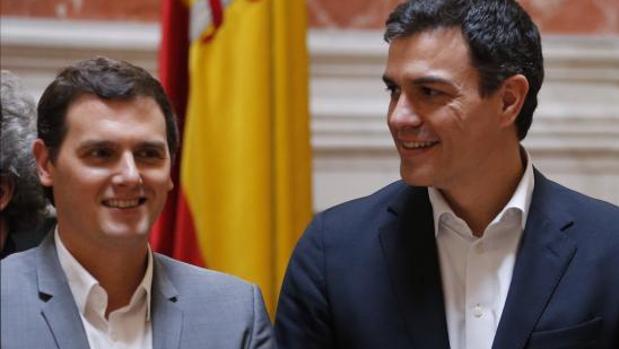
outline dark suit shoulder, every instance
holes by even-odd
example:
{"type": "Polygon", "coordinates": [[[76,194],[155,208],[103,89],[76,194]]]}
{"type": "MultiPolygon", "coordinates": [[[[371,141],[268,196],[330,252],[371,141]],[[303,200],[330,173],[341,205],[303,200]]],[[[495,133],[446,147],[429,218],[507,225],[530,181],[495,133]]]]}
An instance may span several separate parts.
{"type": "MultiPolygon", "coordinates": [[[[604,201],[593,198],[565,187],[538,175],[536,180],[533,198],[531,205],[529,216],[535,211],[541,211],[548,222],[554,222],[555,226],[577,247],[575,261],[582,261],[582,265],[598,265],[598,275],[604,275],[615,272],[614,268],[607,268],[611,265],[619,265],[619,207],[604,201]]],[[[609,277],[602,277],[604,284],[608,285],[609,277]]],[[[587,274],[590,280],[593,274],[587,274]]]]}
{"type": "Polygon", "coordinates": [[[543,189],[541,195],[545,196],[551,192],[555,194],[551,197],[555,198],[552,202],[554,212],[563,212],[569,215],[574,219],[574,223],[582,227],[586,226],[594,230],[607,232],[619,240],[619,207],[605,201],[593,198],[568,188],[550,180],[545,179],[543,189]]]}
{"type": "Polygon", "coordinates": [[[358,214],[359,210],[367,211],[375,209],[383,210],[399,195],[404,191],[411,188],[401,180],[398,180],[384,187],[369,195],[351,200],[345,202],[334,206],[325,210],[322,213],[326,215],[335,214],[343,214],[351,212],[358,214]]]}
{"type": "Polygon", "coordinates": [[[400,181],[396,181],[384,187],[372,194],[361,198],[354,199],[332,207],[318,214],[310,227],[317,228],[329,236],[345,238],[346,235],[353,234],[355,238],[364,233],[374,233],[376,229],[368,229],[368,228],[381,226],[394,215],[389,209],[399,205],[405,200],[409,192],[417,190],[400,181]]]}
{"type": "Polygon", "coordinates": [[[292,348],[402,348],[411,346],[405,331],[400,331],[400,313],[393,301],[394,295],[386,262],[383,238],[386,234],[392,236],[402,222],[402,218],[409,214],[427,217],[427,209],[422,212],[414,210],[429,204],[426,189],[409,186],[401,181],[397,181],[368,196],[343,203],[317,214],[300,239],[292,255],[280,294],[275,324],[279,347],[292,348]]]}

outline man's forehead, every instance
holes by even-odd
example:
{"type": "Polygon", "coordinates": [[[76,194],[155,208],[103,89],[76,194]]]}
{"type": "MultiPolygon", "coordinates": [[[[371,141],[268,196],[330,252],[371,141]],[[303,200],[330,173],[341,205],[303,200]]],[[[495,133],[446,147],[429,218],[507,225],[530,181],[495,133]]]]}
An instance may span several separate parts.
{"type": "Polygon", "coordinates": [[[146,108],[159,107],[156,101],[153,97],[140,95],[128,97],[106,98],[101,97],[93,93],[86,92],[79,95],[69,104],[67,111],[68,112],[72,109],[86,106],[92,108],[115,108],[125,106],[130,106],[138,108],[146,108]]]}
{"type": "Polygon", "coordinates": [[[431,29],[405,36],[395,38],[390,42],[385,74],[386,79],[394,79],[396,75],[400,75],[408,73],[415,75],[420,74],[429,74],[444,79],[448,79],[452,76],[472,68],[470,61],[468,47],[459,28],[454,27],[431,29]]]}
{"type": "Polygon", "coordinates": [[[119,122],[125,121],[130,122],[142,121],[146,122],[160,119],[161,123],[165,123],[165,118],[160,108],[156,102],[152,97],[148,97],[138,96],[127,99],[113,98],[111,99],[101,98],[93,94],[82,94],[69,105],[66,114],[67,123],[74,122],[79,122],[79,120],[95,121],[108,118],[114,119],[119,122]]]}
{"type": "Polygon", "coordinates": [[[397,37],[391,40],[389,47],[389,55],[391,59],[394,56],[404,55],[424,57],[442,58],[435,55],[438,53],[448,56],[452,56],[457,53],[468,53],[468,45],[461,31],[458,27],[440,27],[422,31],[408,35],[397,37]]]}
{"type": "Polygon", "coordinates": [[[166,131],[165,118],[158,105],[152,97],[137,97],[129,99],[104,99],[92,94],[86,94],[79,97],[68,109],[65,122],[67,133],[81,139],[102,137],[103,136],[130,135],[134,132],[136,136],[146,137],[154,139],[166,138],[166,131]],[[141,134],[135,133],[141,130],[141,134]]]}

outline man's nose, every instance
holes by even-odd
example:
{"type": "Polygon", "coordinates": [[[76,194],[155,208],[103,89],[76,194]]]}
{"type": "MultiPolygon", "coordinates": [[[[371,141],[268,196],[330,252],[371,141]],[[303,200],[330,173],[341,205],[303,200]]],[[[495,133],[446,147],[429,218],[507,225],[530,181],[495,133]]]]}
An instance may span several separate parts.
{"type": "Polygon", "coordinates": [[[120,185],[126,185],[128,186],[135,185],[141,182],[141,176],[134,157],[132,153],[124,153],[120,160],[119,168],[117,173],[114,177],[114,183],[120,185]]]}
{"type": "Polygon", "coordinates": [[[406,95],[405,93],[401,93],[394,107],[393,108],[389,117],[389,122],[391,126],[398,127],[413,127],[415,128],[421,126],[423,122],[417,113],[411,101],[406,95]]]}

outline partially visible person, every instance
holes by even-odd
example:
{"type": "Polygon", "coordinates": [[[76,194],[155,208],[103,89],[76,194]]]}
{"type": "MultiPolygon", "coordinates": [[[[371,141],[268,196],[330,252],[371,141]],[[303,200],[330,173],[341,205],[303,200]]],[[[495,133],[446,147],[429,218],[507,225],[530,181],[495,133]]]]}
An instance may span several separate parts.
{"type": "Polygon", "coordinates": [[[278,346],[285,349],[386,348],[429,349],[542,349],[575,348],[619,349],[619,207],[591,198],[553,182],[535,168],[535,161],[521,143],[530,128],[544,74],[541,40],[537,27],[516,0],[407,0],[393,10],[386,23],[385,38],[389,45],[383,79],[390,96],[386,121],[400,157],[400,181],[390,184],[373,194],[333,207],[317,215],[298,243],[291,258],[279,298],[275,326],[278,346]]]}
{"type": "Polygon", "coordinates": [[[53,223],[53,218],[48,213],[48,205],[37,177],[35,163],[31,151],[31,146],[36,136],[35,124],[36,116],[34,101],[25,91],[16,76],[8,71],[2,70],[0,79],[1,83],[0,178],[0,259],[14,252],[26,250],[39,244],[53,223]]]}
{"type": "Polygon", "coordinates": [[[37,248],[11,255],[0,262],[1,349],[89,348],[94,349],[166,349],[170,348],[267,349],[273,346],[271,326],[258,287],[231,276],[182,263],[151,251],[148,242],[150,229],[165,204],[168,191],[173,187],[170,170],[179,142],[175,117],[161,84],[143,69],[128,63],[101,57],[82,61],[64,69],[46,89],[38,105],[37,138],[32,146],[40,180],[56,211],[57,225],[37,248]]]}

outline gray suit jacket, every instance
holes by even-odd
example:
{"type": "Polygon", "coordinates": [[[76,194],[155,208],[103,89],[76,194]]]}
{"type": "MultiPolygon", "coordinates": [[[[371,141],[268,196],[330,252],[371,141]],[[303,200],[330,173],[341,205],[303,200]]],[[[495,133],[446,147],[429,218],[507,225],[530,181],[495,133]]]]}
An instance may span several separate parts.
{"type": "MultiPolygon", "coordinates": [[[[199,348],[274,348],[270,322],[267,316],[261,294],[258,288],[234,277],[185,264],[155,253],[151,305],[151,320],[154,349],[199,348]]],[[[4,349],[29,349],[36,348],[81,349],[88,348],[88,342],[78,310],[59,262],[53,240],[53,234],[49,234],[39,247],[25,252],[14,254],[0,262],[1,291],[0,347],[4,349]]]]}

